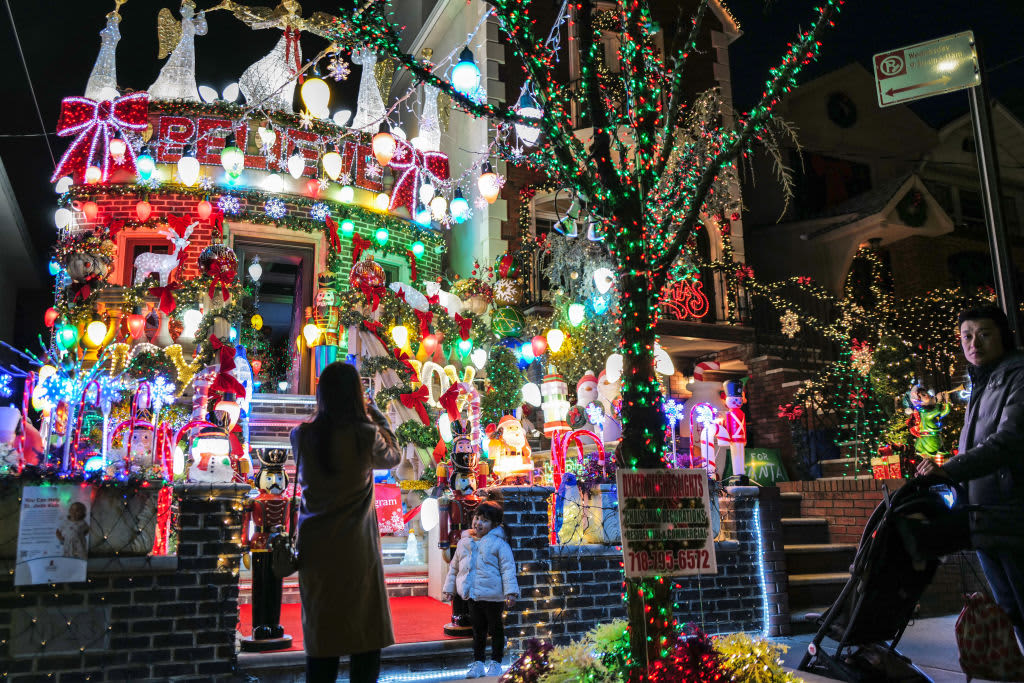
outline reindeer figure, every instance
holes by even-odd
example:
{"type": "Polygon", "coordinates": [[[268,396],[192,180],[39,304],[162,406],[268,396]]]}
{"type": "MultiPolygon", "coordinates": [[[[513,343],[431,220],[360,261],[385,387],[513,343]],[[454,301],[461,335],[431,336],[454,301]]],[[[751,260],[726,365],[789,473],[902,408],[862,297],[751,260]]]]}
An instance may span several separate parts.
{"type": "Polygon", "coordinates": [[[174,246],[173,252],[169,254],[162,254],[150,252],[139,254],[134,261],[136,272],[134,283],[137,287],[153,272],[159,273],[160,287],[167,287],[170,274],[179,263],[179,254],[187,248],[190,243],[190,236],[199,221],[194,221],[186,227],[183,234],[179,236],[178,232],[170,228],[162,230],[158,234],[164,235],[174,246]]]}

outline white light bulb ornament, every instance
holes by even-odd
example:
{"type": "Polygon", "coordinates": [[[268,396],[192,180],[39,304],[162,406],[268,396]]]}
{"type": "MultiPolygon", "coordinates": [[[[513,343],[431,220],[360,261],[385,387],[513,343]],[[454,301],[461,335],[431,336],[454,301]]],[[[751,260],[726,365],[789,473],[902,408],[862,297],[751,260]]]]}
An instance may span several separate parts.
{"type": "MultiPolygon", "coordinates": [[[[531,119],[541,119],[543,115],[542,109],[528,89],[527,89],[520,98],[515,109],[520,116],[531,119]]],[[[517,123],[514,126],[517,135],[522,142],[529,146],[534,146],[538,140],[541,132],[540,128],[517,123]]]]}
{"type": "Polygon", "coordinates": [[[199,162],[195,157],[191,146],[187,146],[184,150],[182,155],[177,164],[178,175],[184,185],[191,187],[198,181],[201,169],[199,162]]]}
{"type": "Polygon", "coordinates": [[[468,45],[460,52],[460,60],[453,68],[451,74],[452,85],[456,91],[463,95],[468,97],[479,87],[481,76],[480,71],[475,63],[474,56],[468,45]]]}
{"type": "Polygon", "coordinates": [[[288,158],[287,166],[289,173],[293,178],[297,180],[301,178],[305,170],[305,160],[302,155],[297,152],[295,152],[288,158]]]}

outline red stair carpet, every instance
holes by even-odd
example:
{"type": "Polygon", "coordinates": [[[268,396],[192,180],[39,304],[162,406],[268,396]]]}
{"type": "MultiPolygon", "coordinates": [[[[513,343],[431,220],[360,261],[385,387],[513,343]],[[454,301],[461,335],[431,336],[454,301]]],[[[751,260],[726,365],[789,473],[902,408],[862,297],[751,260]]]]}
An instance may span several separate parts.
{"type": "MultiPolygon", "coordinates": [[[[443,626],[450,621],[451,606],[426,596],[405,596],[389,598],[394,633],[397,643],[406,643],[441,640],[451,638],[443,633],[443,626]]],[[[301,620],[301,606],[297,604],[283,604],[282,608],[281,623],[286,633],[294,638],[290,650],[303,650],[303,642],[301,620]]],[[[242,604],[240,608],[238,631],[244,636],[252,635],[252,612],[250,604],[242,604]]]]}

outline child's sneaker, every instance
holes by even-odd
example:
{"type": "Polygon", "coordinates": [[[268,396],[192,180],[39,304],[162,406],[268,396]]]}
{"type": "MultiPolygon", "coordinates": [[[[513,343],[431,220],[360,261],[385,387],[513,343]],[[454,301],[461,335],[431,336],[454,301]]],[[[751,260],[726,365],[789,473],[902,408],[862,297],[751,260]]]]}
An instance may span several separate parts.
{"type": "Polygon", "coordinates": [[[492,660],[488,662],[486,672],[486,676],[490,677],[499,676],[502,674],[502,667],[501,663],[497,661],[492,660]]]}
{"type": "Polygon", "coordinates": [[[486,668],[484,662],[480,661],[474,661],[467,671],[466,676],[467,679],[474,678],[480,678],[486,675],[486,668]]]}

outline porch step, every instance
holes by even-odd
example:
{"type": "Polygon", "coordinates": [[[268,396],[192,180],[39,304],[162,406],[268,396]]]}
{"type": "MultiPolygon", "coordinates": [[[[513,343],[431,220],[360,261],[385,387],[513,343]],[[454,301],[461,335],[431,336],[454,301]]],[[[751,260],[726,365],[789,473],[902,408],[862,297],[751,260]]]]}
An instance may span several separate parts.
{"type": "Polygon", "coordinates": [[[786,518],[795,518],[800,517],[801,513],[802,494],[798,492],[781,492],[781,517],[786,518]]]}
{"type": "MultiPolygon", "coordinates": [[[[416,565],[408,567],[392,567],[403,571],[389,571],[390,567],[385,567],[385,581],[388,597],[423,596],[428,595],[428,578],[426,565],[416,565]]],[[[300,596],[298,574],[283,579],[282,598],[282,604],[300,604],[300,596]]],[[[252,600],[252,578],[245,578],[239,580],[239,604],[250,604],[252,600]]]]}
{"type": "Polygon", "coordinates": [[[784,550],[787,570],[790,575],[833,573],[848,571],[856,553],[857,548],[856,544],[801,544],[785,545],[784,550]]]}
{"type": "Polygon", "coordinates": [[[789,596],[790,608],[793,613],[819,605],[831,605],[835,600],[850,577],[848,572],[821,573],[789,575],[789,596]]]}
{"type": "Polygon", "coordinates": [[[828,519],[824,518],[781,518],[784,545],[815,544],[815,543],[824,544],[829,543],[828,519]]]}

